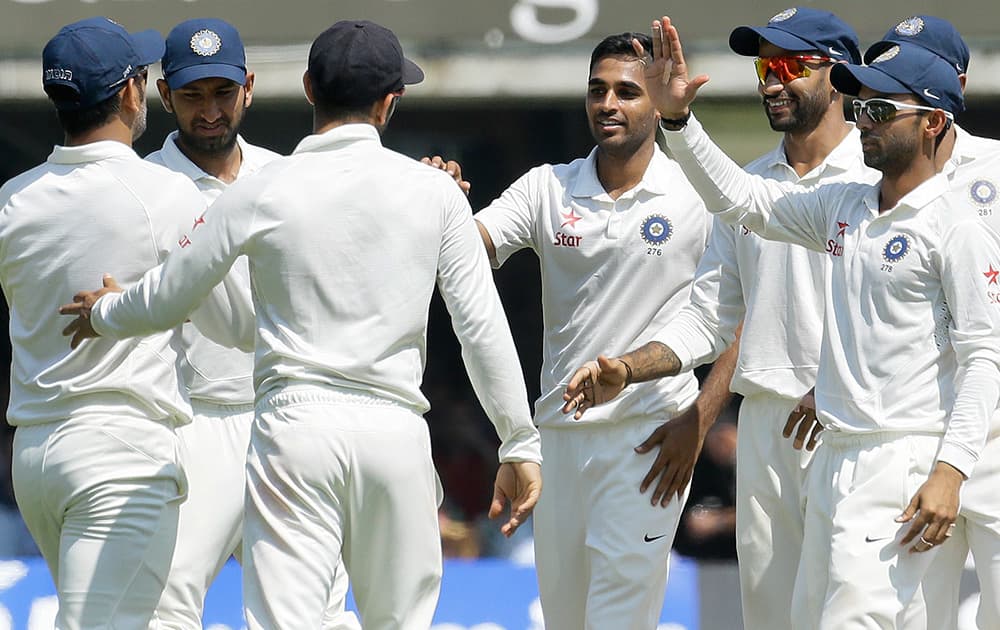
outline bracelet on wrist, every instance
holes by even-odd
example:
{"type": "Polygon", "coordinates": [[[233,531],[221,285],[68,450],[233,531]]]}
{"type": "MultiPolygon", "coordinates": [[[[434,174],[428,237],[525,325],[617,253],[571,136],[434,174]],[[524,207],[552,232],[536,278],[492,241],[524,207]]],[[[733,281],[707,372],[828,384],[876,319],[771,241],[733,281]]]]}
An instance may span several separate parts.
{"type": "Polygon", "coordinates": [[[678,131],[684,128],[689,122],[691,115],[690,109],[683,117],[674,119],[664,118],[660,118],[660,124],[669,130],[674,131],[678,131]]]}
{"type": "Polygon", "coordinates": [[[632,384],[633,380],[633,371],[630,365],[626,361],[619,359],[624,366],[626,371],[626,378],[623,387],[627,387],[632,384]]]}

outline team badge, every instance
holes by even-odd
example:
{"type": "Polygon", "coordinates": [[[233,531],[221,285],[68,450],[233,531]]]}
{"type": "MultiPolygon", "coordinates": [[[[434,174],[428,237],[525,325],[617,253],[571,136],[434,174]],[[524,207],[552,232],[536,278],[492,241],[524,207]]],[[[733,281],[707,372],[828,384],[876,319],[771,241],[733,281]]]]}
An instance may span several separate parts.
{"type": "Polygon", "coordinates": [[[894,58],[898,55],[900,51],[900,47],[897,45],[893,45],[875,58],[869,65],[874,65],[878,63],[882,63],[890,60],[894,58]]]}
{"type": "Polygon", "coordinates": [[[913,16],[902,21],[895,27],[894,32],[901,36],[911,37],[917,35],[924,29],[925,25],[923,19],[917,16],[913,16]]]}
{"type": "Polygon", "coordinates": [[[991,182],[982,178],[982,180],[977,180],[970,185],[969,192],[970,198],[977,204],[984,206],[989,206],[997,199],[997,187],[991,182]]]}
{"type": "Polygon", "coordinates": [[[208,29],[204,29],[195,33],[190,40],[190,44],[191,48],[197,55],[207,57],[217,54],[221,48],[222,43],[220,37],[214,32],[208,29]]]}
{"type": "Polygon", "coordinates": [[[770,18],[769,23],[780,22],[784,21],[792,17],[797,13],[797,9],[793,7],[794,8],[789,8],[782,11],[770,18]]]}
{"type": "Polygon", "coordinates": [[[645,242],[651,245],[660,245],[668,240],[672,237],[673,229],[671,222],[663,216],[654,214],[647,217],[643,222],[640,231],[641,236],[645,242]]]}
{"type": "Polygon", "coordinates": [[[908,252],[910,247],[910,243],[907,237],[902,235],[897,235],[888,241],[883,250],[883,259],[887,262],[894,263],[899,261],[905,257],[908,252]]]}

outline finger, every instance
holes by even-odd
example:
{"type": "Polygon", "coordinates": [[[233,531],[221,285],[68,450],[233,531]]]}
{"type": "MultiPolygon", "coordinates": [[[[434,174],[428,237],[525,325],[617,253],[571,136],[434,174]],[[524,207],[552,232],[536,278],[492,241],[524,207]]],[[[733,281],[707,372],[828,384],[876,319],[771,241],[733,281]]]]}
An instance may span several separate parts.
{"type": "Polygon", "coordinates": [[[899,543],[905,545],[916,539],[921,535],[927,524],[927,519],[923,514],[919,514],[916,518],[913,519],[906,533],[899,543]]]}
{"type": "Polygon", "coordinates": [[[644,494],[652,484],[662,473],[667,463],[667,459],[663,457],[662,453],[656,457],[651,465],[649,470],[640,483],[640,492],[644,494]]]}
{"type": "Polygon", "coordinates": [[[114,279],[111,275],[106,273],[102,279],[103,283],[103,287],[116,292],[121,292],[121,288],[114,279]]]}
{"type": "Polygon", "coordinates": [[[645,57],[647,53],[644,49],[640,41],[636,38],[632,38],[631,42],[633,50],[637,56],[641,58],[645,57]]]}
{"type": "Polygon", "coordinates": [[[812,451],[816,448],[820,434],[823,430],[823,426],[818,421],[814,419],[813,424],[813,429],[810,436],[809,440],[806,446],[807,451],[812,451]]]}
{"type": "Polygon", "coordinates": [[[912,553],[922,553],[931,550],[934,546],[933,542],[927,539],[923,536],[919,536],[914,544],[909,551],[912,553]]]}
{"type": "Polygon", "coordinates": [[[902,523],[909,522],[915,515],[919,508],[920,495],[918,493],[913,496],[905,509],[895,520],[898,523],[902,523]]]}
{"type": "Polygon", "coordinates": [[[676,495],[676,489],[679,482],[678,476],[680,472],[679,467],[675,461],[671,460],[661,478],[654,495],[653,505],[658,503],[663,507],[667,506],[672,498],[676,495]]]}
{"type": "Polygon", "coordinates": [[[582,391],[584,381],[595,379],[595,374],[599,374],[599,369],[596,361],[589,361],[580,368],[574,373],[566,387],[564,394],[564,400],[569,400],[579,395],[582,391]]]}
{"type": "Polygon", "coordinates": [[[795,425],[800,421],[803,415],[802,408],[801,406],[797,406],[789,415],[782,431],[783,438],[790,438],[793,433],[795,425]]]}
{"type": "Polygon", "coordinates": [[[801,450],[806,440],[812,425],[808,420],[808,415],[803,413],[802,420],[799,424],[794,441],[794,447],[799,450],[801,450]]]}
{"type": "Polygon", "coordinates": [[[427,165],[432,165],[431,160],[429,157],[425,156],[420,159],[420,162],[427,165]]]}
{"type": "Polygon", "coordinates": [[[459,184],[460,189],[467,195],[468,195],[471,189],[471,183],[463,179],[459,184]]]}
{"type": "Polygon", "coordinates": [[[580,399],[577,405],[577,410],[574,416],[574,420],[579,420],[588,409],[593,406],[592,402],[588,399],[581,393],[580,399]]]}
{"type": "Polygon", "coordinates": [[[948,522],[947,520],[942,520],[940,521],[932,521],[924,530],[922,534],[923,538],[928,541],[933,545],[938,545],[945,542],[948,522]]]}
{"type": "Polygon", "coordinates": [[[86,308],[82,303],[73,303],[69,304],[65,304],[59,307],[58,310],[59,313],[65,315],[78,315],[82,310],[86,308]]]}
{"type": "Polygon", "coordinates": [[[71,339],[70,343],[71,349],[75,349],[88,337],[82,329],[77,330],[71,339]]]}
{"type": "Polygon", "coordinates": [[[648,452],[656,445],[660,444],[663,438],[663,434],[666,430],[666,426],[665,424],[653,431],[648,438],[639,445],[635,447],[635,451],[640,454],[648,452]]]}
{"type": "Polygon", "coordinates": [[[488,518],[494,519],[501,515],[507,502],[507,496],[503,489],[499,486],[495,486],[492,500],[491,501],[488,513],[488,518]]]}
{"type": "Polygon", "coordinates": [[[78,318],[71,321],[62,331],[62,336],[70,336],[75,334],[79,328],[81,324],[80,318],[78,318]]]}
{"type": "Polygon", "coordinates": [[[652,53],[654,62],[661,59],[664,59],[664,54],[663,29],[660,20],[653,20],[651,31],[652,47],[652,53]]]}

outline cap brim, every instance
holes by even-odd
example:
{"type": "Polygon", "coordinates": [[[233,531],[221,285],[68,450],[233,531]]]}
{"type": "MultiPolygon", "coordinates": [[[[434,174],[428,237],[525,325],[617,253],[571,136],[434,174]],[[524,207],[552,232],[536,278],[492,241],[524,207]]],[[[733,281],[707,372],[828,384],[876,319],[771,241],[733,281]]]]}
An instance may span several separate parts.
{"type": "Polygon", "coordinates": [[[730,36],[729,43],[731,49],[738,54],[745,56],[758,56],[761,39],[783,49],[796,52],[817,50],[816,45],[803,39],[782,30],[770,27],[757,27],[741,26],[733,30],[730,36]]]}
{"type": "Polygon", "coordinates": [[[195,81],[206,78],[221,78],[230,80],[239,85],[246,85],[246,70],[242,68],[228,64],[196,64],[178,70],[165,77],[169,89],[177,89],[195,81]]]}
{"type": "Polygon", "coordinates": [[[871,67],[847,64],[836,64],[831,70],[830,77],[831,83],[836,90],[844,94],[855,96],[859,94],[862,86],[883,94],[907,94],[912,91],[909,87],[879,69],[871,67]]]}
{"type": "Polygon", "coordinates": [[[407,85],[419,83],[424,80],[425,76],[420,67],[412,61],[404,57],[403,60],[402,76],[403,84],[407,85]]]}
{"type": "Polygon", "coordinates": [[[147,30],[130,34],[134,46],[139,57],[140,64],[148,66],[158,61],[162,58],[165,51],[165,41],[158,31],[154,30],[147,30]]]}

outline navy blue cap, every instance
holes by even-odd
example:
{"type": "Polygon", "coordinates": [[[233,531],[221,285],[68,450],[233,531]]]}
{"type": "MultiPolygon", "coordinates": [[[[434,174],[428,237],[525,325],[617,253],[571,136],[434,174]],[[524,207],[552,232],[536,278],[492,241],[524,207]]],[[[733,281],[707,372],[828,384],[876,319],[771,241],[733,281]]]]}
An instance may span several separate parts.
{"type": "Polygon", "coordinates": [[[234,26],[220,19],[200,18],[185,21],[173,28],[166,38],[166,48],[161,65],[165,79],[170,89],[176,89],[202,78],[225,78],[243,86],[246,82],[246,61],[244,47],[238,31],[234,26]]]}
{"type": "Polygon", "coordinates": [[[140,69],[159,60],[164,52],[164,40],[154,29],[130,34],[120,25],[105,17],[93,17],[64,26],[46,45],[42,53],[43,86],[50,95],[49,88],[59,86],[70,88],[73,98],[52,98],[58,110],[77,110],[86,108],[106,100],[120,91],[128,79],[137,75],[140,69]]]}
{"type": "Polygon", "coordinates": [[[761,39],[783,49],[796,52],[816,51],[835,60],[860,64],[861,58],[858,36],[849,25],[832,13],[807,7],[793,7],[782,11],[772,17],[764,27],[739,26],[731,32],[729,43],[731,49],[738,54],[745,56],[758,56],[761,39]]]}
{"type": "Polygon", "coordinates": [[[941,18],[925,15],[916,15],[903,20],[884,35],[883,40],[875,43],[865,52],[865,63],[877,56],[896,43],[906,42],[918,45],[940,56],[952,66],[959,75],[967,72],[970,59],[970,52],[960,34],[950,22],[941,18]]]}
{"type": "Polygon", "coordinates": [[[845,94],[857,96],[862,85],[882,94],[898,94],[913,93],[928,105],[955,114],[964,110],[964,101],[961,86],[956,72],[944,59],[922,47],[905,43],[896,43],[871,60],[870,65],[837,64],[831,71],[831,82],[834,88],[845,94]]]}
{"type": "Polygon", "coordinates": [[[422,70],[413,62],[403,56],[402,48],[395,34],[387,28],[366,20],[344,20],[336,23],[318,36],[311,46],[308,61],[308,71],[314,89],[343,103],[357,105],[372,103],[389,93],[402,89],[404,85],[419,83],[425,78],[422,70]]]}

